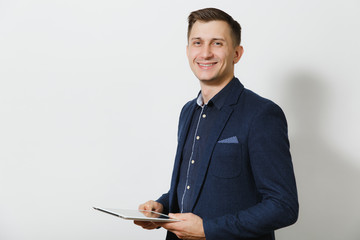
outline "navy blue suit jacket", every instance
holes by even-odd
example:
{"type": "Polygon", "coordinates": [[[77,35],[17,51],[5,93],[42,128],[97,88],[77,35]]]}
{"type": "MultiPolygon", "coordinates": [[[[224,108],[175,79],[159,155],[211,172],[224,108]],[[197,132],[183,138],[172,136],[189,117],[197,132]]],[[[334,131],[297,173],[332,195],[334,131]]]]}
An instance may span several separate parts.
{"type": "MultiPolygon", "coordinates": [[[[296,185],[289,147],[286,119],[281,109],[274,103],[248,90],[235,78],[236,83],[227,98],[213,130],[209,135],[206,152],[200,159],[201,169],[196,182],[192,189],[195,191],[195,197],[191,200],[192,212],[203,219],[204,230],[207,240],[257,239],[266,240],[274,239],[274,230],[294,223],[298,216],[298,205],[296,185]],[[223,139],[234,139],[235,136],[238,141],[229,141],[223,139]]],[[[184,143],[196,104],[196,98],[186,104],[181,111],[178,132],[178,144],[170,188],[169,192],[161,196],[157,201],[163,204],[166,212],[178,212],[177,193],[177,186],[184,143]]],[[[177,239],[175,235],[169,232],[166,239],[177,239]]]]}

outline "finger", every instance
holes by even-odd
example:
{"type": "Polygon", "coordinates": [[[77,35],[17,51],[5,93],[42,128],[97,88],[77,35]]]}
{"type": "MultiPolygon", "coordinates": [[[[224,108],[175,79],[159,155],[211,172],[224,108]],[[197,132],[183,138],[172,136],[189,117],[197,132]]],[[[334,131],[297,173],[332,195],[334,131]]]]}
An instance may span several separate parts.
{"type": "Polygon", "coordinates": [[[175,218],[179,216],[179,214],[170,213],[168,214],[170,218],[175,218]]]}
{"type": "Polygon", "coordinates": [[[145,207],[147,208],[145,210],[149,211],[153,211],[155,207],[154,204],[155,206],[154,201],[151,200],[147,202],[145,207]]]}
{"type": "Polygon", "coordinates": [[[150,230],[157,228],[155,226],[151,224],[146,224],[148,225],[143,226],[143,229],[150,230]]]}
{"type": "Polygon", "coordinates": [[[170,227],[168,223],[158,223],[158,226],[162,227],[168,230],[170,229],[170,227]]]}
{"type": "Polygon", "coordinates": [[[134,221],[134,224],[142,227],[147,225],[149,223],[142,221],[134,221]]]}
{"type": "Polygon", "coordinates": [[[147,210],[145,211],[151,210],[151,207],[149,201],[145,203],[140,205],[138,209],[141,210],[147,210]]]}
{"type": "Polygon", "coordinates": [[[157,224],[153,222],[149,222],[149,225],[147,225],[146,229],[153,230],[151,229],[156,229],[160,228],[157,224]]]}
{"type": "Polygon", "coordinates": [[[144,204],[139,205],[138,210],[144,210],[145,206],[145,202],[144,204]]]}
{"type": "Polygon", "coordinates": [[[179,226],[178,227],[178,223],[174,222],[175,223],[165,223],[157,224],[167,230],[172,231],[178,230],[179,226]]]}
{"type": "Polygon", "coordinates": [[[187,218],[187,214],[175,213],[170,213],[169,216],[171,218],[179,220],[186,220],[187,218]]]}
{"type": "Polygon", "coordinates": [[[151,210],[151,207],[149,203],[145,203],[143,207],[143,210],[148,210],[146,211],[151,210]]]}
{"type": "Polygon", "coordinates": [[[152,222],[136,221],[134,221],[134,224],[141,226],[142,228],[150,230],[153,229],[157,228],[158,226],[152,222]]]}

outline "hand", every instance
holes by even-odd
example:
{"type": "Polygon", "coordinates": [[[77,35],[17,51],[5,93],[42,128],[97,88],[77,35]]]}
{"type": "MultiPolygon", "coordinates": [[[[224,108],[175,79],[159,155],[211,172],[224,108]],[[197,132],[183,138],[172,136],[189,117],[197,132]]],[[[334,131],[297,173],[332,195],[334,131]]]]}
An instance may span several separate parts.
{"type": "MultiPolygon", "coordinates": [[[[160,203],[150,200],[145,203],[140,205],[138,209],[141,210],[153,211],[161,213],[163,212],[163,205],[160,203]]],[[[134,224],[138,225],[145,229],[150,230],[155,229],[160,227],[159,225],[153,222],[141,221],[134,221],[134,224]]]]}
{"type": "Polygon", "coordinates": [[[186,213],[182,214],[178,213],[180,214],[169,214],[170,218],[171,217],[182,221],[178,222],[158,223],[158,225],[174,233],[178,238],[186,240],[201,240],[199,239],[206,240],[205,235],[203,227],[203,220],[198,216],[192,213],[186,213]]]}

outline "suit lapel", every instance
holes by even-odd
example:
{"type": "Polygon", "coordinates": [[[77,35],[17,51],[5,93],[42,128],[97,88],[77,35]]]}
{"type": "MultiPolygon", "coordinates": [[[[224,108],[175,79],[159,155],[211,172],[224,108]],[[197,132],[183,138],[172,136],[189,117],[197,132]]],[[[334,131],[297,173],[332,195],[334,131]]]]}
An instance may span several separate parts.
{"type": "MultiPolygon", "coordinates": [[[[178,180],[179,173],[181,164],[181,160],[183,149],[187,135],[190,124],[196,105],[196,101],[195,100],[190,103],[189,109],[184,109],[184,116],[180,118],[178,133],[178,143],[175,160],[174,166],[171,183],[171,189],[172,191],[170,195],[170,205],[175,202],[174,201],[174,197],[176,197],[176,192],[178,180]]],[[[170,211],[174,208],[170,206],[170,211]]]]}
{"type": "Polygon", "coordinates": [[[221,133],[226,125],[227,122],[233,111],[233,107],[225,106],[221,109],[221,112],[214,125],[214,131],[211,131],[210,135],[207,141],[208,144],[203,156],[201,159],[200,163],[200,167],[201,171],[199,173],[195,183],[194,193],[194,197],[191,201],[191,206],[192,212],[195,205],[201,190],[207,171],[212,153],[214,148],[221,133]]]}

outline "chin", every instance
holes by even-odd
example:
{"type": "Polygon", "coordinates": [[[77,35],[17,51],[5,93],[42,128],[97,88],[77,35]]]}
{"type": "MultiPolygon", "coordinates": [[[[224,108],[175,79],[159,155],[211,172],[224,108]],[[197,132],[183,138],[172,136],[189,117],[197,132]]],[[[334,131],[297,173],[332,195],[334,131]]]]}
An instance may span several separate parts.
{"type": "Polygon", "coordinates": [[[215,80],[212,78],[196,77],[201,81],[204,82],[211,82],[215,80]]]}
{"type": "Polygon", "coordinates": [[[214,78],[199,78],[199,81],[208,85],[213,85],[218,83],[219,82],[218,79],[214,78]]]}
{"type": "Polygon", "coordinates": [[[196,75],[197,78],[201,81],[212,81],[216,79],[216,77],[212,76],[200,75],[196,75]]]}

